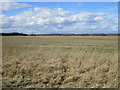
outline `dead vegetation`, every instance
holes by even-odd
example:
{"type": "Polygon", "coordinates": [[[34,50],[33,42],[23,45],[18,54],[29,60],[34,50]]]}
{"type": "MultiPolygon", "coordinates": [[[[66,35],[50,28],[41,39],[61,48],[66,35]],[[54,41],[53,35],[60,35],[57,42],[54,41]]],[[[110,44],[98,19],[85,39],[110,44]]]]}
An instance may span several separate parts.
{"type": "Polygon", "coordinates": [[[56,36],[52,37],[46,37],[42,36],[40,37],[3,37],[3,73],[2,71],[3,77],[3,87],[14,87],[37,88],[41,88],[39,87],[46,88],[98,88],[116,88],[118,83],[118,63],[117,38],[115,37],[60,37],[56,36]]]}

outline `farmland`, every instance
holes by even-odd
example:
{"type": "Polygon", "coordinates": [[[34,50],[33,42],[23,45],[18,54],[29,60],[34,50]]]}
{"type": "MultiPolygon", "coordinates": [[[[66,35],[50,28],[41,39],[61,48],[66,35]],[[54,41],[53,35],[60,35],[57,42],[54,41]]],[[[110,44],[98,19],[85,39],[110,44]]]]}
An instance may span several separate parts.
{"type": "Polygon", "coordinates": [[[43,88],[114,88],[118,87],[118,37],[92,36],[3,36],[2,39],[2,57],[3,59],[2,64],[3,69],[2,73],[3,75],[3,79],[2,83],[3,87],[11,87],[38,88],[42,87],[43,88]]]}

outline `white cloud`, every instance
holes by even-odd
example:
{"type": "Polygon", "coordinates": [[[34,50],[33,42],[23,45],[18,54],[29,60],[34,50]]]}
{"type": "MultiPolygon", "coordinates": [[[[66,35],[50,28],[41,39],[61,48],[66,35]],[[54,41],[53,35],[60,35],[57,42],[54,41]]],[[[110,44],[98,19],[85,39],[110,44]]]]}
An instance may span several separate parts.
{"type": "Polygon", "coordinates": [[[17,0],[0,0],[0,2],[15,2],[17,0]]]}
{"type": "Polygon", "coordinates": [[[116,28],[115,27],[117,27],[116,19],[110,19],[109,16],[111,15],[104,13],[96,13],[86,12],[78,13],[78,14],[68,11],[65,10],[61,8],[52,9],[48,8],[35,7],[33,10],[25,11],[15,16],[11,16],[1,15],[1,16],[3,19],[3,31],[15,31],[29,33],[99,33],[106,32],[106,33],[110,32],[115,31],[116,28]],[[112,27],[113,25],[114,27],[112,27]]]}
{"type": "Polygon", "coordinates": [[[3,11],[7,11],[13,9],[15,9],[27,7],[31,7],[31,5],[30,4],[22,3],[9,2],[2,2],[0,6],[0,9],[1,7],[3,11]]]}

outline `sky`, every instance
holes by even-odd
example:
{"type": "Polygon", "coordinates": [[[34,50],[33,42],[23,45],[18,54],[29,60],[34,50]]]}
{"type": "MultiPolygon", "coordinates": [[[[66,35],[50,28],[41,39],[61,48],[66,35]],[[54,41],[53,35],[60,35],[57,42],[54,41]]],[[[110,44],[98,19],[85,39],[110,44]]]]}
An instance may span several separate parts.
{"type": "Polygon", "coordinates": [[[0,31],[5,32],[14,32],[25,33],[44,34],[48,34],[55,33],[62,34],[60,33],[71,34],[93,33],[97,33],[95,34],[102,33],[118,33],[118,3],[116,2],[18,2],[3,2],[1,6],[0,4],[0,8],[2,8],[2,12],[0,14],[0,18],[2,21],[0,24],[2,27],[1,29],[0,27],[0,31]]]}

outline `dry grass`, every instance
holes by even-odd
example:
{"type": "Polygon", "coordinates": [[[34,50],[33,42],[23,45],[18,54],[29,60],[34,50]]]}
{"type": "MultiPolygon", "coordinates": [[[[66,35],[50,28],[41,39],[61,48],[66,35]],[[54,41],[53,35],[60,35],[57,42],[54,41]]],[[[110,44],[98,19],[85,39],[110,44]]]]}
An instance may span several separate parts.
{"type": "Polygon", "coordinates": [[[62,36],[64,37],[54,36],[40,36],[38,37],[3,37],[3,83],[3,87],[13,87],[38,88],[42,87],[43,89],[44,87],[49,88],[53,87],[62,88],[112,88],[116,88],[118,83],[118,51],[118,46],[117,37],[77,37],[79,36],[73,37],[68,37],[62,36]]]}

